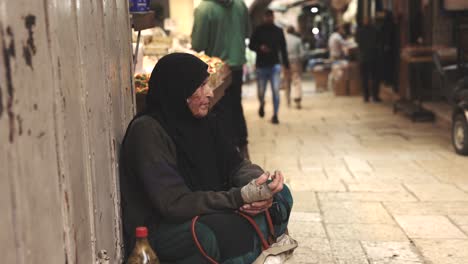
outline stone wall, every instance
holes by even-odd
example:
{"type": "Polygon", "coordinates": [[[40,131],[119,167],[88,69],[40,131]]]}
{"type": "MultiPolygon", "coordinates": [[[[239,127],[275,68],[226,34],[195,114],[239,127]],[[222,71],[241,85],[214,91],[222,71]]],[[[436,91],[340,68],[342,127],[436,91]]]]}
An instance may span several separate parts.
{"type": "Polygon", "coordinates": [[[111,263],[121,263],[121,232],[118,181],[118,150],[127,124],[134,114],[134,100],[131,76],[131,47],[128,0],[65,1],[53,0],[30,1],[26,0],[0,0],[0,132],[0,223],[0,245],[3,263],[97,263],[99,251],[106,250],[111,263]]]}

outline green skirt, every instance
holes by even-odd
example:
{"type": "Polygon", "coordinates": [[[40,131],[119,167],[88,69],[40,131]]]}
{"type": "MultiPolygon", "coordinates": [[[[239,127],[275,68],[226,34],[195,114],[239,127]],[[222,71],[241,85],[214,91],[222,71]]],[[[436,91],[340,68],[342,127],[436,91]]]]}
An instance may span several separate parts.
{"type": "MultiPolygon", "coordinates": [[[[209,263],[199,251],[193,239],[191,228],[192,220],[187,222],[175,224],[169,223],[161,223],[155,233],[155,236],[149,238],[151,245],[155,250],[162,263],[187,264],[209,263]]],[[[253,228],[247,230],[251,232],[253,241],[249,241],[252,246],[246,253],[226,259],[221,262],[221,257],[220,248],[217,242],[216,233],[207,225],[198,220],[195,226],[196,234],[200,243],[207,255],[219,262],[226,264],[246,264],[254,262],[256,258],[260,255],[262,249],[260,240],[253,228]]],[[[285,232],[288,224],[288,218],[293,202],[292,196],[287,186],[284,186],[283,190],[279,193],[282,198],[274,197],[274,205],[271,211],[273,219],[276,236],[279,236],[285,232]]],[[[268,237],[269,231],[264,213],[253,217],[266,239],[268,237]]],[[[240,217],[234,214],[233,217],[240,217]]]]}

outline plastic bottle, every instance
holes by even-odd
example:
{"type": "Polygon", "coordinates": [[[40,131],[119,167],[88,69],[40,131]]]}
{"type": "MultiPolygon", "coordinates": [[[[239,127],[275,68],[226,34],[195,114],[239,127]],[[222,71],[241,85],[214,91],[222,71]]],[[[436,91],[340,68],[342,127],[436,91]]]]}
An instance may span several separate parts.
{"type": "Polygon", "coordinates": [[[149,244],[147,237],[148,235],[148,231],[146,227],[136,227],[136,241],[135,246],[132,252],[127,261],[127,264],[160,264],[159,260],[157,256],[149,244]]]}

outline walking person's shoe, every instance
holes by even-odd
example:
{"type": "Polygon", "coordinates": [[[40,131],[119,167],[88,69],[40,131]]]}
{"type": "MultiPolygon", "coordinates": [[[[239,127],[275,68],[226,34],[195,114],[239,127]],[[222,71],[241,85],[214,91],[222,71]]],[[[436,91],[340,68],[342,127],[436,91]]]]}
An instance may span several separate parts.
{"type": "Polygon", "coordinates": [[[377,97],[373,99],[373,102],[377,103],[382,102],[381,98],[377,97]]]}
{"type": "Polygon", "coordinates": [[[295,103],[296,103],[296,107],[297,109],[301,109],[302,108],[301,105],[301,99],[294,99],[295,103]]]}
{"type": "Polygon", "coordinates": [[[261,104],[259,109],[258,113],[261,118],[263,118],[265,114],[264,109],[264,104],[261,104]]]}
{"type": "Polygon", "coordinates": [[[271,120],[272,123],[275,124],[279,124],[279,121],[277,115],[274,115],[271,120]]]}

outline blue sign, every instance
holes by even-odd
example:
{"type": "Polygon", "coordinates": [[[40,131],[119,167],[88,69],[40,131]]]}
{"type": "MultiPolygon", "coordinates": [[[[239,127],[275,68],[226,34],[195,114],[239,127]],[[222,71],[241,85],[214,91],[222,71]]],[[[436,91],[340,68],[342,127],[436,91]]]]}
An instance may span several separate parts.
{"type": "Polygon", "coordinates": [[[129,8],[130,12],[145,12],[149,10],[149,4],[150,0],[129,0],[129,8]]]}

